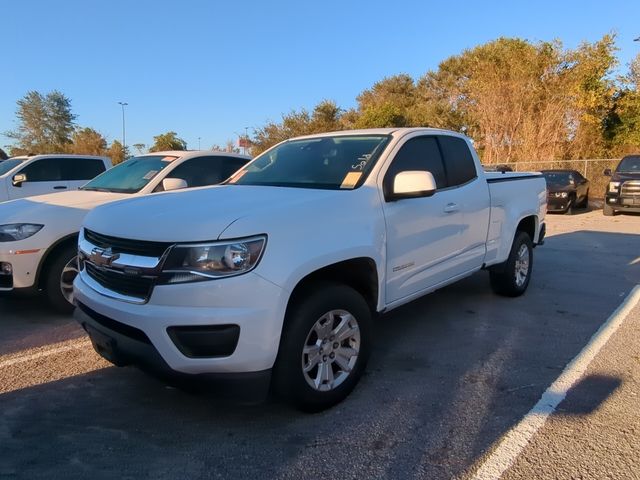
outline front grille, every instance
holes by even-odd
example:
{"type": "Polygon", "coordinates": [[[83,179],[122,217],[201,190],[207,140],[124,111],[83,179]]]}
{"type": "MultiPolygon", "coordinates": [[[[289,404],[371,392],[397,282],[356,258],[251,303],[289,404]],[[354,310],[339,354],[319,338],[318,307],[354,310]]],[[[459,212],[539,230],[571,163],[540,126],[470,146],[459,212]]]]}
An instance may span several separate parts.
{"type": "Polygon", "coordinates": [[[85,260],[84,264],[86,272],[91,278],[106,288],[114,292],[127,296],[146,300],[150,295],[152,287],[153,289],[154,278],[152,277],[137,275],[131,275],[115,270],[98,267],[85,260]]]}
{"type": "Polygon", "coordinates": [[[633,180],[631,181],[626,181],[622,184],[621,189],[621,196],[640,196],[640,181],[633,180]]]}
{"type": "Polygon", "coordinates": [[[167,242],[158,242],[137,240],[118,238],[100,234],[85,228],[84,233],[85,240],[98,247],[105,248],[111,248],[112,253],[123,253],[135,255],[139,255],[149,257],[161,257],[169,247],[174,244],[167,242]]]}

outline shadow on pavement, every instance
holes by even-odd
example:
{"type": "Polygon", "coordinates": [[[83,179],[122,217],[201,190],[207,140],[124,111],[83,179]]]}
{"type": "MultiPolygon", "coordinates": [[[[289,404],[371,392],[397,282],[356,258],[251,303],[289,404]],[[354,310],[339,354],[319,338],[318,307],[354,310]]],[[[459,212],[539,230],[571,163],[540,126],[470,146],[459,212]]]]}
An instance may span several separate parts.
{"type": "Polygon", "coordinates": [[[622,380],[617,377],[606,375],[588,375],[580,380],[571,390],[557,410],[558,414],[571,415],[587,415],[592,413],[598,409],[622,384],[622,380]]]}

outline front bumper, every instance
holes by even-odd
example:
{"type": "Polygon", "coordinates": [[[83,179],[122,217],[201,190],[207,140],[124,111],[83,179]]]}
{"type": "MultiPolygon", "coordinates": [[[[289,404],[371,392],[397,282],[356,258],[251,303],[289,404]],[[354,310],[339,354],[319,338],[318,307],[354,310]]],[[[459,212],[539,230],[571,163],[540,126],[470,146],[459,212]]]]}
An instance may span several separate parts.
{"type": "Polygon", "coordinates": [[[197,375],[201,374],[261,372],[272,368],[277,355],[288,295],[283,289],[251,272],[244,275],[224,279],[195,283],[156,286],[147,304],[134,304],[106,297],[92,289],[83,279],[84,273],[77,277],[74,284],[75,300],[85,308],[77,310],[77,317],[81,324],[88,324],[115,339],[126,358],[139,359],[144,351],[153,349],[162,360],[162,369],[176,374],[197,375]],[[230,355],[221,357],[193,358],[183,353],[170,334],[172,327],[199,327],[238,325],[240,331],[235,348],[230,355]],[[148,339],[148,344],[117,339],[118,335],[131,329],[139,331],[148,339]],[[96,325],[96,315],[106,318],[121,326],[120,333],[106,325],[96,325]],[[86,311],[95,312],[93,320],[89,319],[86,311]]]}
{"type": "Polygon", "coordinates": [[[0,263],[7,263],[11,265],[12,274],[8,275],[0,273],[0,291],[11,291],[15,289],[29,289],[35,286],[38,268],[44,250],[38,250],[34,251],[28,250],[23,251],[19,250],[6,250],[0,252],[0,263]]]}
{"type": "Polygon", "coordinates": [[[562,198],[560,197],[547,197],[547,212],[566,212],[571,205],[572,200],[571,197],[562,198]]]}
{"type": "Polygon", "coordinates": [[[171,368],[143,332],[132,327],[122,329],[122,324],[101,315],[80,302],[76,310],[75,317],[88,334],[95,350],[102,356],[117,366],[135,365],[152,375],[168,383],[179,387],[201,391],[214,391],[218,397],[251,402],[264,400],[268,394],[271,376],[271,369],[256,372],[236,373],[206,373],[188,374],[177,372],[171,368]]]}
{"type": "Polygon", "coordinates": [[[623,212],[627,212],[640,213],[640,196],[621,196],[617,194],[611,194],[607,192],[605,199],[606,204],[613,208],[617,211],[623,212]]]}

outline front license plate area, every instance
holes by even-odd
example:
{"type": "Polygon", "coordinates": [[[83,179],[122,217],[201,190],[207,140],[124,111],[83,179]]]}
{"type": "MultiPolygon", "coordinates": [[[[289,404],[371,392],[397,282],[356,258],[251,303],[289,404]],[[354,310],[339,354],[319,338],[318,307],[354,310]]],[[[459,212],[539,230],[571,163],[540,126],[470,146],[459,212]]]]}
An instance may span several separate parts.
{"type": "Polygon", "coordinates": [[[118,354],[116,340],[106,335],[89,325],[86,325],[86,329],[95,350],[104,358],[115,365],[120,366],[125,364],[118,354]]]}

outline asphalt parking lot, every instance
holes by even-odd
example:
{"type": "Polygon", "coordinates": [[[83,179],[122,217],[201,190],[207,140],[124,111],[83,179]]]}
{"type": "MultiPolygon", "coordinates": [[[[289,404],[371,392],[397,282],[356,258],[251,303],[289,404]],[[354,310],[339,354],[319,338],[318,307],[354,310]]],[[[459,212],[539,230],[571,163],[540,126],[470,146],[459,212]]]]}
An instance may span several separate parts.
{"type": "MultiPolygon", "coordinates": [[[[0,298],[0,478],[375,478],[470,478],[492,453],[498,441],[518,423],[640,281],[640,215],[605,217],[597,210],[569,216],[549,215],[547,244],[535,250],[534,274],[527,294],[513,300],[492,295],[486,271],[380,317],[377,323],[375,347],[367,374],[353,394],[343,404],[317,415],[302,414],[276,402],[253,406],[222,403],[212,395],[194,395],[170,388],[134,369],[112,367],[96,355],[72,319],[49,314],[44,303],[31,299],[0,298]]],[[[640,478],[640,407],[640,308],[635,307],[561,405],[506,472],[505,478],[640,478]]]]}

